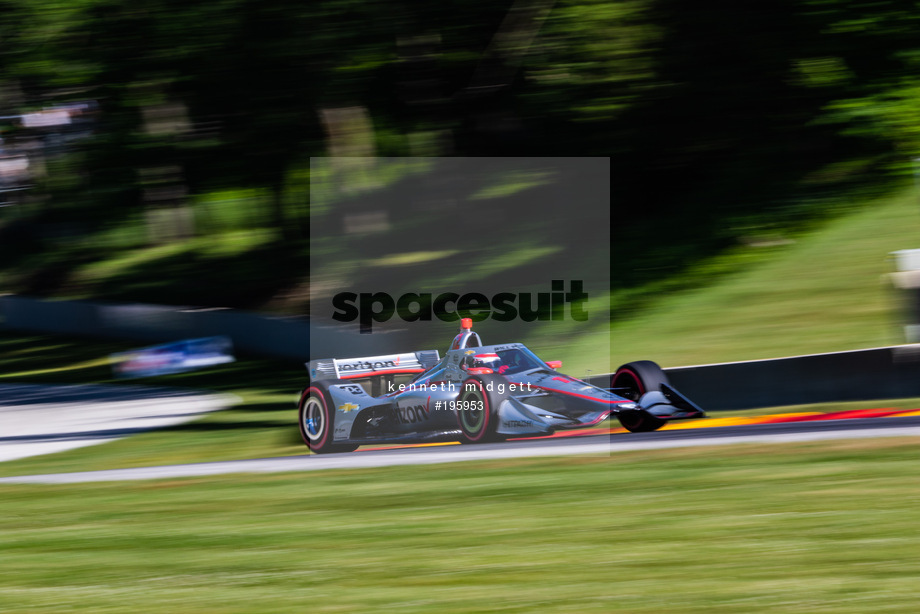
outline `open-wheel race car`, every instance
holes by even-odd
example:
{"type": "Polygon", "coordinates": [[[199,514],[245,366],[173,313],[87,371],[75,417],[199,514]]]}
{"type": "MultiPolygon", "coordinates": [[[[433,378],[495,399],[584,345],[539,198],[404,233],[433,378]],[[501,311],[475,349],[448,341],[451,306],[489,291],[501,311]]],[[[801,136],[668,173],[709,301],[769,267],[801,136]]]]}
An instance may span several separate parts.
{"type": "Polygon", "coordinates": [[[651,361],[640,361],[621,366],[610,378],[610,388],[602,388],[556,371],[562,364],[557,361],[544,362],[520,342],[484,346],[467,317],[443,358],[434,350],[360,358],[313,360],[307,363],[311,383],[301,391],[298,405],[299,427],[303,440],[314,453],[347,452],[365,444],[452,441],[467,443],[498,441],[514,437],[550,435],[557,430],[592,426],[613,415],[631,432],[652,432],[671,420],[706,417],[704,411],[671,387],[663,370],[651,361]],[[397,384],[399,378],[412,380],[397,384]]]}

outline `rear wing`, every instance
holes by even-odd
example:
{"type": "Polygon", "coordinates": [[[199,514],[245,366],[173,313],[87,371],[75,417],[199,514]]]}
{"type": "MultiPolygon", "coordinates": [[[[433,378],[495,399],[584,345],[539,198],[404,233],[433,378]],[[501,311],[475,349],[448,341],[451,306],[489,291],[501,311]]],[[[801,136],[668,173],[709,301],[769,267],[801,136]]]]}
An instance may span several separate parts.
{"type": "Polygon", "coordinates": [[[306,366],[312,380],[333,379],[356,379],[377,376],[422,373],[438,363],[440,359],[438,350],[426,350],[416,352],[369,357],[341,359],[321,359],[307,362],[306,366]]]}

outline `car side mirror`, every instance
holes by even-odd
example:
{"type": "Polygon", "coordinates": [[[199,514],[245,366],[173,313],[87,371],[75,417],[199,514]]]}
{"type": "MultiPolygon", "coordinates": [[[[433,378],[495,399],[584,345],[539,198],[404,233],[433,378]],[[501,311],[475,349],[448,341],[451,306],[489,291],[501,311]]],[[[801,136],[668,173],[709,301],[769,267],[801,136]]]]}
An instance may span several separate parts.
{"type": "Polygon", "coordinates": [[[562,361],[556,360],[552,361],[546,361],[546,363],[550,368],[554,369],[554,370],[559,368],[562,367],[562,361]]]}

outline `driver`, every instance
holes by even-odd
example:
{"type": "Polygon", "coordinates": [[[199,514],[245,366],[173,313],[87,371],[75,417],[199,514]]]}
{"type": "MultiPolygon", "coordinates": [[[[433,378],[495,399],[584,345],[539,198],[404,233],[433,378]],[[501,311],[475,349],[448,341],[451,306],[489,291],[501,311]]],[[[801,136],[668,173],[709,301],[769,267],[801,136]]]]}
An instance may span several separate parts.
{"type": "Polygon", "coordinates": [[[501,373],[504,366],[502,365],[500,357],[494,353],[485,353],[481,354],[476,354],[468,358],[464,361],[464,365],[467,369],[474,368],[486,368],[492,370],[492,372],[497,372],[501,373]]]}

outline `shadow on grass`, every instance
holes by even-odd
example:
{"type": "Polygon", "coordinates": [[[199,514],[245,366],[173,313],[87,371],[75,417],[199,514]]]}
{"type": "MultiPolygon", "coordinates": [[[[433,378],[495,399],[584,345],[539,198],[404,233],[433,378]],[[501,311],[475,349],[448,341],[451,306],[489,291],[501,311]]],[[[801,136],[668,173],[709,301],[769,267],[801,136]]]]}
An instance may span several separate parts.
{"type": "Polygon", "coordinates": [[[296,421],[292,416],[292,420],[267,420],[255,421],[249,420],[236,422],[202,421],[191,422],[167,427],[158,430],[176,432],[206,432],[221,431],[244,430],[271,430],[281,428],[294,428],[296,431],[296,421]]]}
{"type": "Polygon", "coordinates": [[[292,285],[299,283],[308,270],[309,264],[304,245],[276,244],[265,245],[230,256],[219,256],[204,254],[195,249],[147,261],[125,268],[116,274],[91,282],[92,293],[110,300],[138,301],[162,304],[231,307],[253,310],[292,285]]]}

